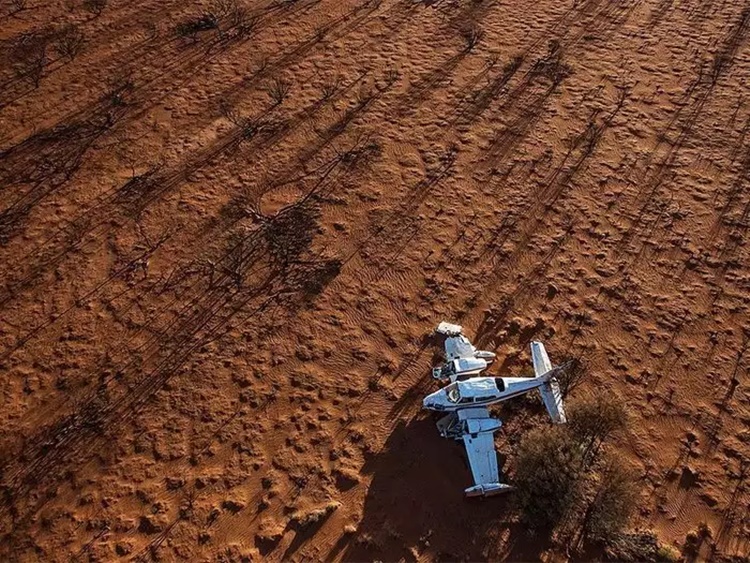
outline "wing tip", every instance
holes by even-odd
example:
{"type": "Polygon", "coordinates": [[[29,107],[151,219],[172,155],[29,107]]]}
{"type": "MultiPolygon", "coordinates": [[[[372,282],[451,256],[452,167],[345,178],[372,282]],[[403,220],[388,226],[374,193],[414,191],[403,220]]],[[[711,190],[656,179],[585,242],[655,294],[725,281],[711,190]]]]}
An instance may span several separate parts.
{"type": "Polygon", "coordinates": [[[464,490],[465,496],[469,498],[476,497],[485,497],[494,496],[512,491],[513,487],[504,483],[497,482],[495,483],[488,483],[475,485],[464,490]]]}

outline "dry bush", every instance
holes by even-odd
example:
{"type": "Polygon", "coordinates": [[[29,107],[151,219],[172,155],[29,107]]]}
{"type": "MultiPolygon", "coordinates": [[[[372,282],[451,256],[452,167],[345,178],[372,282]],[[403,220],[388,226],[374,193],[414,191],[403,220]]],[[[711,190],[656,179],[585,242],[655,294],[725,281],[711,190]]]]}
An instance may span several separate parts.
{"type": "Polygon", "coordinates": [[[323,101],[327,101],[331,99],[340,88],[340,78],[337,78],[326,81],[321,87],[321,98],[323,101]]]}
{"type": "Polygon", "coordinates": [[[56,34],[53,44],[55,51],[62,57],[66,58],[72,62],[80,52],[84,45],[85,39],[83,34],[75,24],[66,24],[56,34]]]}
{"type": "Polygon", "coordinates": [[[366,167],[381,156],[383,152],[382,146],[377,140],[369,138],[369,134],[364,136],[359,136],[354,146],[346,151],[339,153],[339,157],[342,164],[350,170],[360,167],[366,167]]]}
{"type": "Polygon", "coordinates": [[[515,497],[523,522],[532,529],[550,530],[558,524],[574,501],[578,494],[578,480],[581,463],[581,449],[564,427],[554,426],[536,429],[529,432],[522,439],[515,461],[516,469],[514,481],[515,497]]]}
{"type": "Polygon", "coordinates": [[[242,37],[249,36],[256,28],[258,24],[258,18],[248,16],[247,14],[243,13],[240,20],[234,25],[238,35],[242,37]]]}
{"type": "Polygon", "coordinates": [[[609,539],[605,548],[605,556],[609,560],[628,562],[656,562],[673,563],[682,559],[678,551],[670,546],[661,544],[655,534],[649,531],[619,534],[609,539]]]}
{"type": "Polygon", "coordinates": [[[585,515],[583,525],[583,533],[587,540],[605,541],[621,533],[625,527],[636,505],[637,493],[635,482],[631,473],[616,463],[609,463],[601,472],[595,496],[591,501],[585,515]]]}
{"type": "Polygon", "coordinates": [[[132,91],[135,87],[132,77],[128,74],[116,76],[110,83],[105,96],[111,107],[123,107],[127,105],[126,94],[132,91]]]}
{"type": "Polygon", "coordinates": [[[558,40],[553,39],[549,41],[547,54],[534,62],[530,71],[533,75],[544,76],[550,80],[553,84],[558,84],[571,74],[572,70],[569,65],[565,64],[563,60],[562,46],[558,40]]]}
{"type": "Polygon", "coordinates": [[[257,19],[248,16],[246,9],[238,4],[237,0],[216,0],[212,5],[210,13],[216,15],[218,21],[227,23],[225,27],[235,29],[239,36],[244,36],[248,35],[254,30],[257,25],[257,19]]]}
{"type": "Polygon", "coordinates": [[[461,33],[461,34],[465,42],[465,52],[469,52],[473,51],[476,46],[480,43],[482,39],[484,34],[482,30],[474,25],[465,29],[461,33]]]}
{"type": "Polygon", "coordinates": [[[104,10],[107,6],[108,2],[107,0],[83,0],[82,6],[86,11],[98,17],[104,10]]]}
{"type": "Polygon", "coordinates": [[[569,430],[572,437],[581,447],[583,451],[584,460],[590,463],[595,459],[603,442],[615,431],[624,427],[627,421],[626,411],[618,397],[598,395],[572,404],[569,413],[569,430]]]}
{"type": "Polygon", "coordinates": [[[248,123],[248,118],[244,116],[226,100],[222,99],[219,103],[219,109],[220,115],[227,119],[232,124],[240,128],[244,128],[248,123]]]}
{"type": "Polygon", "coordinates": [[[14,14],[23,11],[27,8],[27,4],[26,0],[11,0],[12,13],[14,14]]]}
{"type": "Polygon", "coordinates": [[[285,208],[264,223],[263,233],[271,254],[275,260],[284,265],[299,261],[302,256],[311,246],[313,239],[319,228],[320,209],[314,205],[297,204],[285,208]]]}
{"type": "Polygon", "coordinates": [[[13,68],[17,77],[29,79],[33,83],[34,87],[38,87],[46,65],[48,60],[47,55],[50,37],[47,32],[40,32],[38,33],[29,33],[21,35],[16,41],[12,49],[10,56],[13,68]]]}
{"type": "Polygon", "coordinates": [[[387,69],[383,76],[384,84],[382,87],[378,87],[379,90],[382,91],[386,90],[394,85],[399,79],[401,75],[400,71],[396,68],[391,67],[387,69]]]}
{"type": "Polygon", "coordinates": [[[562,359],[561,364],[562,368],[556,377],[562,394],[563,398],[567,398],[580,384],[588,378],[590,372],[588,364],[585,359],[578,357],[567,357],[562,359]]]}
{"type": "Polygon", "coordinates": [[[275,106],[280,105],[287,97],[292,86],[287,82],[277,77],[271,83],[266,89],[266,91],[273,102],[275,106]]]}
{"type": "Polygon", "coordinates": [[[219,21],[216,15],[210,12],[208,12],[199,16],[192,18],[181,23],[176,26],[176,32],[179,37],[189,37],[191,40],[196,41],[198,32],[207,31],[219,28],[219,21]]]}
{"type": "Polygon", "coordinates": [[[221,100],[219,103],[220,114],[236,127],[240,132],[237,145],[238,147],[241,142],[250,140],[258,133],[265,128],[269,128],[273,126],[260,119],[255,121],[239,112],[236,108],[232,107],[226,100],[221,100]]]}

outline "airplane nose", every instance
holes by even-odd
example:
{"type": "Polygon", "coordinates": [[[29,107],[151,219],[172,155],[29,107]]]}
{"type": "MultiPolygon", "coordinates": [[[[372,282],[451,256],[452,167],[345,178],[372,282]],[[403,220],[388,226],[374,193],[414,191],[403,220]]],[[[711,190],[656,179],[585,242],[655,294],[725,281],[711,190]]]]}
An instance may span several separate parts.
{"type": "Polygon", "coordinates": [[[441,411],[445,408],[440,404],[440,402],[431,397],[428,397],[423,400],[423,408],[434,411],[441,411]]]}

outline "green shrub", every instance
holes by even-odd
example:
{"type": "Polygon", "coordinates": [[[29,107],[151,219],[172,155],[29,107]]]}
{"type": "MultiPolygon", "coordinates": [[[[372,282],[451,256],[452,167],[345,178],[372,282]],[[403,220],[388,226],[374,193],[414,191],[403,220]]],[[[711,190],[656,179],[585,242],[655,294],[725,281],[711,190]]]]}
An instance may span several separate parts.
{"type": "Polygon", "coordinates": [[[522,521],[531,528],[551,529],[560,521],[578,494],[578,472],[581,465],[581,450],[565,428],[555,426],[536,429],[527,433],[521,441],[516,458],[516,469],[514,483],[516,492],[515,496],[521,515],[522,521]]]}
{"type": "Polygon", "coordinates": [[[636,505],[637,492],[634,481],[630,472],[618,465],[611,463],[601,473],[596,493],[587,510],[583,525],[584,534],[588,539],[605,540],[614,537],[624,529],[636,505]]]}

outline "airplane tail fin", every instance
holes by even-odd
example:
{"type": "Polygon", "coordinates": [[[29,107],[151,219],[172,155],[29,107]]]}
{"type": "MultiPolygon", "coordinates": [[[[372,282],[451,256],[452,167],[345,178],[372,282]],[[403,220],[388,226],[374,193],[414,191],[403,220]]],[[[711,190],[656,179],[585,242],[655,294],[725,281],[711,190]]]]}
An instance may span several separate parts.
{"type": "Polygon", "coordinates": [[[543,402],[553,422],[559,424],[566,422],[566,416],[564,410],[562,396],[559,385],[554,376],[555,374],[544,345],[540,342],[531,342],[532,360],[536,377],[546,376],[546,380],[539,388],[543,402]]]}

